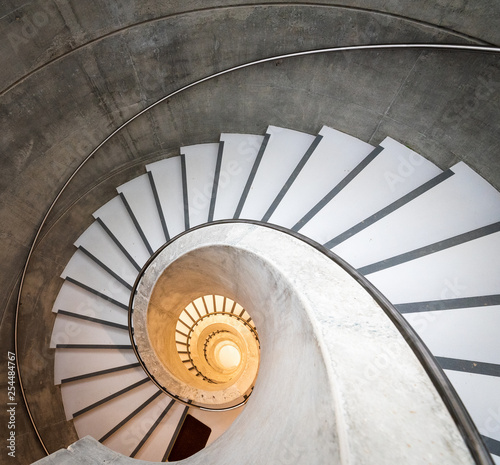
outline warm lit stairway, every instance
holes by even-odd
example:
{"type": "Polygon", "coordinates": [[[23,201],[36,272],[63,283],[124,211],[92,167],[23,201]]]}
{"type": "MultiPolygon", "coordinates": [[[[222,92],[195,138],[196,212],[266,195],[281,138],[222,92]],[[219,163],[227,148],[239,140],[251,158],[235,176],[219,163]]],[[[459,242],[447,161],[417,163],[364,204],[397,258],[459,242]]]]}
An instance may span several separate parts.
{"type": "Polygon", "coordinates": [[[388,137],[377,148],[326,126],[316,136],[271,126],[265,135],[221,134],[220,142],[180,148],[180,155],[145,166],[145,173],[117,188],[118,195],[94,213],[95,221],[75,242],[77,249],[61,276],[65,280],[52,310],[57,313],[51,345],[55,350],[55,384],[60,384],[67,418],[72,419],[80,437],[90,434],[110,448],[129,456],[155,461],[167,459],[187,412],[213,430],[208,442],[215,440],[231,423],[243,407],[225,412],[204,411],[170,399],[148,378],[136,358],[129,338],[127,313],[131,292],[140,270],[154,252],[184,230],[209,222],[230,219],[248,219],[276,224],[307,236],[335,253],[367,277],[410,322],[438,360],[469,411],[496,463],[500,463],[500,414],[500,346],[498,342],[500,306],[500,193],[462,162],[445,171],[388,137]]]}

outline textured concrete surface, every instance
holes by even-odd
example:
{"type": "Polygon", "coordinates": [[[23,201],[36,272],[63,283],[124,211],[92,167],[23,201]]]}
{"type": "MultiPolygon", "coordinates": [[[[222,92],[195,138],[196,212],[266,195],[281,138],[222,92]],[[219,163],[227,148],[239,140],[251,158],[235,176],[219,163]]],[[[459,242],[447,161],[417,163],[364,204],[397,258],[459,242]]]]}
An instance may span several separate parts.
{"type": "MultiPolygon", "coordinates": [[[[213,278],[248,309],[260,331],[261,351],[261,367],[254,391],[245,409],[225,434],[202,452],[186,460],[187,464],[293,463],[298,464],[420,464],[424,463],[469,464],[473,462],[459,431],[432,383],[402,336],[383,311],[358,282],[322,253],[293,237],[265,227],[243,224],[211,225],[184,235],[166,249],[172,260],[195,252],[201,269],[224,262],[225,273],[213,278]],[[383,354],[385,364],[375,362],[383,354]],[[282,459],[287,454],[292,458],[288,463],[282,459]]],[[[127,457],[116,463],[133,463],[127,457]]]]}
{"type": "MultiPolygon", "coordinates": [[[[114,31],[166,17],[179,17],[188,12],[195,12],[206,8],[225,10],[247,4],[266,5],[265,1],[221,0],[208,0],[201,3],[195,0],[184,1],[156,2],[152,0],[137,2],[125,0],[111,4],[105,0],[98,0],[89,4],[76,1],[41,0],[27,3],[13,0],[2,2],[0,9],[2,46],[0,50],[2,62],[9,62],[10,66],[2,68],[0,76],[4,87],[10,85],[47,62],[114,31]]],[[[386,18],[407,17],[411,23],[425,23],[491,43],[500,44],[500,34],[495,21],[499,13],[499,4],[492,0],[483,2],[479,5],[471,0],[442,0],[438,2],[430,0],[391,0],[383,3],[375,0],[361,1],[346,0],[337,2],[325,1],[318,5],[335,5],[340,10],[351,8],[371,12],[372,19],[368,28],[353,30],[366,42],[375,42],[386,18]]],[[[283,4],[284,9],[295,2],[279,0],[273,4],[283,4]]],[[[307,0],[299,3],[317,6],[318,2],[307,0]]]]}
{"type": "MultiPolygon", "coordinates": [[[[231,1],[138,2],[129,0],[85,2],[54,0],[23,1],[9,0],[0,4],[0,122],[2,129],[0,167],[0,285],[3,290],[0,302],[2,347],[13,347],[12,325],[15,296],[24,259],[44,212],[79,162],[120,124],[163,95],[212,72],[251,60],[282,53],[336,45],[401,42],[500,43],[500,30],[496,25],[500,4],[492,0],[480,3],[470,0],[362,2],[336,2],[353,8],[340,8],[325,4],[280,2],[270,5],[231,1]]],[[[269,123],[314,132],[325,123],[376,144],[387,134],[403,142],[445,168],[462,159],[500,188],[500,164],[498,160],[500,113],[500,74],[498,56],[454,52],[384,51],[310,57],[271,63],[227,76],[177,96],[140,119],[103,148],[74,181],[57,206],[45,234],[45,244],[39,247],[23,299],[25,331],[20,343],[27,351],[18,355],[37,369],[27,374],[27,385],[40,411],[35,416],[51,419],[44,427],[48,441],[58,445],[64,434],[52,434],[65,420],[51,386],[52,354],[43,349],[52,321],[47,311],[57,286],[57,273],[71,251],[71,243],[90,220],[90,213],[112,196],[113,176],[117,185],[141,170],[141,163],[172,153],[178,145],[214,141],[220,132],[263,132],[269,123]]],[[[27,421],[19,412],[19,426],[23,444],[19,449],[19,463],[28,463],[39,457],[40,449],[27,421]]],[[[6,367],[1,365],[0,388],[6,388],[6,367]]],[[[2,415],[0,433],[6,427],[2,415]]],[[[74,433],[68,424],[68,439],[74,433]]]]}

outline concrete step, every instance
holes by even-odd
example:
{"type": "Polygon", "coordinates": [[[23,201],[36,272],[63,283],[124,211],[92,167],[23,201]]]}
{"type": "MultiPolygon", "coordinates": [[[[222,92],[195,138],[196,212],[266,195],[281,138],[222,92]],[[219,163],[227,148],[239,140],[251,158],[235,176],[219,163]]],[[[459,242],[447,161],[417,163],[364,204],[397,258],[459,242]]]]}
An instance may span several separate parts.
{"type": "Polygon", "coordinates": [[[148,174],[144,174],[116,188],[118,193],[123,195],[131,209],[131,213],[137,222],[139,231],[144,235],[143,239],[147,243],[148,251],[152,253],[162,246],[167,240],[163,229],[159,211],[158,210],[157,203],[151,182],[151,176],[148,174]]]}
{"type": "Polygon", "coordinates": [[[317,145],[312,151],[308,151],[284,185],[279,195],[280,199],[268,220],[271,223],[291,228],[302,218],[354,169],[364,159],[371,153],[374,147],[360,140],[339,131],[324,126],[318,134],[319,138],[317,145]]]}
{"type": "Polygon", "coordinates": [[[186,168],[187,194],[189,217],[189,226],[192,227],[208,222],[210,209],[214,192],[214,180],[219,152],[219,144],[200,144],[181,148],[181,153],[185,158],[186,168]]]}
{"type": "Polygon", "coordinates": [[[74,243],[76,247],[82,247],[96,257],[106,266],[132,286],[138,273],[137,264],[130,260],[130,256],[125,254],[117,243],[110,236],[98,221],[90,225],[84,233],[74,243]]]}
{"type": "Polygon", "coordinates": [[[51,348],[55,348],[60,344],[68,344],[65,342],[68,332],[71,332],[70,344],[91,344],[122,345],[129,345],[130,341],[128,331],[128,324],[122,325],[104,320],[99,320],[94,318],[59,310],[54,325],[50,345],[51,348]]]}
{"type": "MultiPolygon", "coordinates": [[[[372,215],[383,208],[389,205],[441,173],[440,169],[413,151],[391,139],[387,137],[380,145],[381,151],[375,154],[369,163],[353,178],[330,198],[327,204],[323,202],[313,208],[314,216],[310,215],[299,222],[294,229],[324,245],[333,238],[372,215]]],[[[364,160],[370,160],[369,156],[364,160]]]]}
{"type": "MultiPolygon", "coordinates": [[[[343,241],[331,249],[357,268],[364,267],[464,233],[500,221],[500,194],[482,178],[464,164],[460,163],[449,169],[452,175],[419,195],[407,203],[387,212],[378,212],[373,219],[366,219],[346,234],[341,234],[336,242],[343,241]],[[388,233],[399,239],[387,241],[388,233]]],[[[376,269],[373,265],[370,270],[376,269]]]]}
{"type": "Polygon", "coordinates": [[[500,232],[495,232],[455,246],[367,275],[368,279],[395,304],[414,303],[500,294],[500,261],[491,258],[500,256],[500,232]]]}
{"type": "Polygon", "coordinates": [[[184,200],[183,197],[183,180],[181,156],[174,156],[145,166],[147,170],[152,176],[154,185],[156,189],[164,223],[164,227],[168,232],[168,238],[172,238],[185,230],[184,200]]]}
{"type": "Polygon", "coordinates": [[[109,201],[96,211],[93,215],[96,219],[100,219],[105,226],[141,268],[149,258],[150,254],[133,221],[121,197],[117,196],[109,201]]]}
{"type": "Polygon", "coordinates": [[[88,287],[94,291],[117,301],[128,307],[128,303],[130,296],[130,289],[123,283],[104,269],[94,260],[80,250],[77,250],[69,261],[61,275],[62,279],[72,279],[88,287]]]}
{"type": "Polygon", "coordinates": [[[269,126],[259,154],[252,169],[252,173],[247,182],[244,195],[239,206],[241,210],[237,216],[244,219],[262,220],[266,213],[283,186],[315,139],[314,136],[300,132],[274,126],[269,126]]]}
{"type": "MultiPolygon", "coordinates": [[[[111,399],[97,407],[80,414],[74,414],[73,423],[79,436],[83,437],[90,434],[98,440],[114,427],[130,413],[146,401],[149,397],[155,393],[158,389],[149,379],[140,385],[141,380],[139,379],[133,383],[127,384],[123,383],[118,391],[112,391],[109,397],[131,387],[131,389],[111,399]]],[[[105,397],[101,397],[94,402],[96,402],[105,397]]],[[[86,404],[87,406],[93,404],[86,404]]]]}
{"type": "Polygon", "coordinates": [[[137,360],[131,348],[129,350],[121,349],[107,349],[104,357],[103,351],[98,349],[59,349],[55,351],[54,372],[54,384],[58,385],[62,383],[72,382],[71,380],[75,378],[81,378],[102,372],[137,364],[137,360]]]}
{"type": "MultiPolygon", "coordinates": [[[[174,402],[171,398],[164,394],[161,394],[144,407],[131,419],[113,434],[103,441],[105,445],[113,450],[121,450],[124,455],[137,457],[144,456],[147,452],[152,461],[158,462],[162,460],[164,452],[175,429],[176,422],[179,418],[183,406],[174,402]],[[137,450],[136,455],[132,454],[137,450]],[[155,424],[159,420],[158,426],[155,424]]],[[[148,400],[157,393],[147,398],[145,402],[148,400]]]]}
{"type": "Polygon", "coordinates": [[[263,141],[264,137],[259,135],[241,134],[221,134],[220,139],[223,146],[222,158],[213,220],[230,219],[234,217],[246,183],[248,179],[263,141]]]}
{"type": "MultiPolygon", "coordinates": [[[[236,218],[261,220],[293,229],[332,250],[366,276],[408,320],[439,360],[485,438],[499,442],[500,436],[487,425],[498,404],[500,353],[495,330],[499,323],[500,295],[500,266],[495,258],[500,254],[500,194],[462,162],[444,172],[407,147],[389,138],[375,147],[326,126],[315,136],[269,125],[266,135],[222,134],[218,143],[181,147],[181,155],[146,165],[146,173],[116,188],[119,194],[94,213],[96,220],[74,243],[78,249],[63,270],[64,282],[52,310],[57,313],[50,345],[55,349],[55,384],[60,384],[68,420],[72,415],[79,435],[91,434],[113,449],[142,460],[162,461],[181,417],[187,412],[182,404],[170,404],[168,396],[159,393],[149,380],[86,411],[88,407],[146,378],[129,345],[127,310],[131,288],[140,269],[156,249],[188,228],[214,220],[236,218]]],[[[188,412],[212,428],[209,444],[228,427],[240,412],[206,412],[192,408],[188,412]]],[[[201,315],[215,311],[232,311],[248,316],[238,304],[234,310],[231,301],[216,295],[215,300],[196,300],[201,315]]],[[[187,325],[201,317],[190,303],[184,312],[187,325]]]]}
{"type": "Polygon", "coordinates": [[[61,385],[61,392],[65,407],[65,411],[67,419],[73,418],[74,414],[99,401],[115,393],[120,391],[125,387],[136,383],[144,379],[145,375],[141,367],[135,368],[73,382],[65,383],[61,385]]]}
{"type": "MultiPolygon", "coordinates": [[[[500,431],[496,427],[500,421],[499,408],[500,377],[467,373],[454,370],[445,370],[446,374],[451,381],[458,394],[466,406],[485,442],[488,447],[496,452],[500,452],[498,448],[500,441],[500,431]]],[[[500,455],[492,455],[495,463],[499,463],[500,459],[500,455]]]]}
{"type": "MultiPolygon", "coordinates": [[[[155,420],[161,420],[142,447],[135,453],[131,453],[131,456],[137,459],[146,461],[159,462],[164,461],[165,454],[170,444],[171,439],[175,432],[184,412],[185,406],[176,402],[162,418],[161,413],[165,412],[166,406],[160,414],[155,420]]],[[[150,420],[152,420],[160,409],[158,407],[154,412],[150,420]]],[[[151,425],[151,421],[146,424],[151,425]]],[[[134,430],[134,424],[131,429],[134,430]]],[[[144,434],[148,434],[147,430],[144,434]]]]}
{"type": "MultiPolygon", "coordinates": [[[[65,310],[73,313],[104,320],[124,325],[128,324],[127,313],[123,308],[119,307],[108,301],[66,280],[62,286],[53,307],[53,312],[57,313],[60,310],[65,310]]],[[[66,335],[66,342],[68,342],[69,335],[66,335]]]]}
{"type": "Polygon", "coordinates": [[[485,306],[431,311],[421,313],[407,313],[403,315],[418,333],[433,354],[437,356],[450,358],[478,360],[488,363],[500,365],[500,344],[498,344],[498,333],[497,320],[500,309],[500,305],[485,306]]]}

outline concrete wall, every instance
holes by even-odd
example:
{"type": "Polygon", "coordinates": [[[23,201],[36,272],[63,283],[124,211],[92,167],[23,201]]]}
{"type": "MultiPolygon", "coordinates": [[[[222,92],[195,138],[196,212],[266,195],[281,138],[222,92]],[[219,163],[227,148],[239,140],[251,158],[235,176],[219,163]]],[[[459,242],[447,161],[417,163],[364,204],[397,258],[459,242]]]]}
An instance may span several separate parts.
{"type": "MultiPolygon", "coordinates": [[[[380,465],[433,463],[438,456],[440,465],[470,465],[474,463],[457,427],[427,374],[405,340],[381,308],[358,282],[329,258],[311,246],[289,235],[266,227],[244,224],[209,225],[174,240],[158,257],[157,267],[178,265],[194,279],[183,286],[187,290],[210,284],[234,297],[249,311],[258,330],[261,347],[261,363],[255,387],[246,407],[226,432],[207,448],[184,461],[188,465],[279,464],[356,465],[380,465]],[[386,364],[382,367],[375,363],[375,353],[385,355],[386,364]]],[[[44,464],[83,463],[89,456],[97,462],[111,456],[113,463],[134,464],[133,460],[81,444],[71,448],[71,452],[47,459],[44,464]]]]}
{"type": "MultiPolygon", "coordinates": [[[[80,161],[114,129],[158,98],[208,74],[248,61],[287,52],[340,45],[401,42],[500,43],[500,33],[495,23],[500,7],[499,2],[439,1],[371,2],[346,2],[346,7],[318,3],[212,2],[112,2],[40,1],[25,4],[20,1],[3,2],[0,8],[0,88],[0,119],[2,126],[0,169],[0,286],[3,290],[0,305],[2,347],[12,348],[13,312],[20,272],[33,236],[48,206],[80,161]]],[[[500,188],[500,166],[497,153],[500,121],[500,63],[497,56],[472,53],[409,51],[357,52],[298,58],[262,65],[208,82],[168,101],[135,122],[103,148],[74,181],[57,206],[32,264],[22,303],[20,345],[26,371],[26,383],[37,417],[45,418],[44,436],[54,450],[71,441],[75,433],[66,422],[52,380],[52,353],[46,348],[52,322],[49,306],[60,285],[58,274],[72,252],[72,242],[90,221],[90,213],[113,195],[113,187],[140,172],[142,164],[173,153],[178,145],[215,141],[220,132],[263,132],[269,123],[312,132],[327,124],[375,144],[389,134],[445,168],[462,159],[500,188]]],[[[26,418],[18,412],[19,463],[29,463],[42,455],[26,418]]],[[[0,371],[0,389],[6,388],[6,377],[3,365],[0,371]]]]}

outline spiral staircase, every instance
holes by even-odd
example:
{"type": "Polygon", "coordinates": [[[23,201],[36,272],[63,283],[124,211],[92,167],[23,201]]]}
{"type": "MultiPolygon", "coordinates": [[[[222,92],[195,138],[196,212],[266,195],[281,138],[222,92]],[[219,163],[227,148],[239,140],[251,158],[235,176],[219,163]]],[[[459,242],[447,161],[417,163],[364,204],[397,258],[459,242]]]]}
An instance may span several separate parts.
{"type": "MultiPolygon", "coordinates": [[[[166,461],[171,453],[188,414],[211,429],[207,446],[224,432],[243,409],[249,393],[227,409],[199,408],[186,398],[168,395],[145,371],[133,343],[133,323],[127,315],[144,267],[179,234],[204,224],[226,220],[244,220],[275,225],[308,238],[334,253],[368,279],[400,312],[427,345],[450,380],[471,415],[495,463],[500,463],[500,435],[489,427],[489,418],[497,413],[500,400],[500,372],[497,330],[500,307],[500,194],[462,161],[444,172],[416,152],[388,137],[377,148],[325,125],[316,136],[270,125],[265,135],[221,134],[219,143],[180,147],[180,154],[145,166],[143,174],[117,187],[117,196],[94,212],[95,222],[74,242],[76,250],[60,277],[64,280],[52,310],[56,315],[50,346],[55,350],[54,383],[60,385],[67,420],[72,420],[80,438],[89,434],[120,454],[149,461],[166,461]]],[[[204,299],[204,309],[186,309],[176,328],[179,355],[187,370],[204,379],[185,348],[191,324],[208,315],[220,313],[225,318],[237,317],[251,325],[251,318],[240,305],[222,296],[204,299]]],[[[374,367],[385,362],[374,355],[374,367]]]]}

